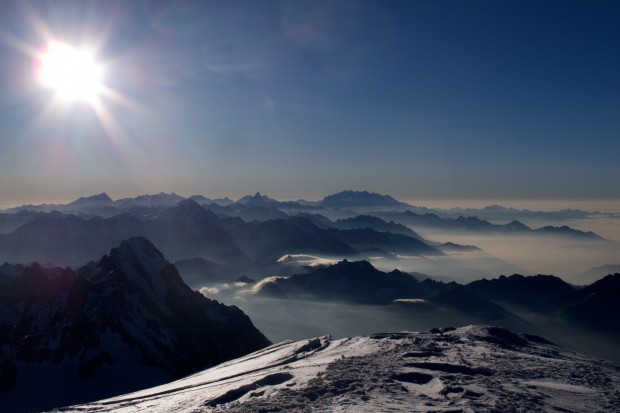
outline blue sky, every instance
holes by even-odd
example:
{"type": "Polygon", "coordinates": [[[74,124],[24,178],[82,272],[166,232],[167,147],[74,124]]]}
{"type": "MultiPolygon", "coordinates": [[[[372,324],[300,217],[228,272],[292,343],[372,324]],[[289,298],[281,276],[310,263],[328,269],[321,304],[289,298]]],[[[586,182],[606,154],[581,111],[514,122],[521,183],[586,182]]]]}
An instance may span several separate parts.
{"type": "Polygon", "coordinates": [[[620,199],[620,3],[615,1],[353,1],[5,1],[0,1],[0,182],[2,202],[67,200],[104,191],[115,197],[162,191],[213,196],[237,196],[258,191],[280,198],[317,198],[344,189],[366,189],[406,199],[620,199]],[[50,38],[95,49],[105,72],[105,82],[118,98],[101,97],[102,113],[82,103],[55,108],[51,94],[34,80],[33,53],[42,48],[50,38]]]}

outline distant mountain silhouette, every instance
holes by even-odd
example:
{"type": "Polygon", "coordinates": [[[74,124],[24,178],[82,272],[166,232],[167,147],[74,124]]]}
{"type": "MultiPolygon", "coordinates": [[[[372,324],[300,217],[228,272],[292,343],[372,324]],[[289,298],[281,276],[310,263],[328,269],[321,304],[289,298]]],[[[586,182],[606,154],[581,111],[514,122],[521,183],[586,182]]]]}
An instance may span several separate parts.
{"type": "Polygon", "coordinates": [[[276,219],[285,219],[290,216],[277,207],[273,206],[252,206],[252,204],[243,204],[236,203],[225,206],[213,204],[202,204],[203,207],[221,216],[232,217],[238,217],[247,222],[252,221],[264,221],[276,219]]]}
{"type": "Polygon", "coordinates": [[[183,283],[175,267],[145,238],[133,238],[121,243],[95,265],[78,275],[69,269],[55,268],[47,269],[34,262],[13,279],[9,288],[0,290],[0,369],[0,403],[6,411],[45,409],[111,395],[165,382],[262,348],[270,344],[242,311],[206,298],[183,283]],[[36,397],[32,397],[33,385],[37,391],[36,397]]]}
{"type": "Polygon", "coordinates": [[[253,195],[248,195],[241,198],[233,204],[237,206],[242,205],[248,207],[269,207],[273,208],[296,209],[308,207],[295,201],[279,201],[257,192],[253,195]]]}
{"type": "Polygon", "coordinates": [[[469,245],[463,245],[457,244],[450,242],[445,242],[447,243],[440,244],[435,247],[440,250],[446,252],[479,252],[483,250],[475,246],[469,245]]]}
{"type": "Polygon", "coordinates": [[[223,198],[219,198],[213,199],[206,197],[202,195],[194,195],[187,198],[193,200],[202,205],[208,204],[212,204],[222,206],[226,206],[231,204],[235,201],[233,201],[227,197],[223,198]]]}
{"type": "Polygon", "coordinates": [[[513,231],[524,231],[526,232],[531,230],[531,228],[517,220],[514,220],[503,226],[506,230],[513,231]]]}
{"type": "Polygon", "coordinates": [[[277,205],[278,201],[263,195],[258,192],[256,194],[252,195],[245,196],[239,199],[237,203],[245,205],[258,206],[266,206],[277,205]]]}
{"type": "Polygon", "coordinates": [[[353,218],[344,219],[340,219],[334,222],[331,227],[339,229],[372,229],[376,231],[387,232],[395,234],[399,234],[423,240],[419,235],[408,227],[404,225],[396,223],[393,221],[386,222],[381,218],[369,215],[360,215],[353,218]]]}
{"type": "Polygon", "coordinates": [[[586,232],[574,229],[567,226],[547,226],[536,229],[533,229],[517,220],[513,220],[506,224],[494,224],[490,222],[474,216],[460,216],[456,218],[443,218],[434,213],[418,214],[408,210],[403,212],[394,211],[377,213],[381,218],[390,220],[416,228],[423,228],[446,231],[447,232],[458,232],[492,234],[528,235],[545,236],[556,236],[564,238],[585,241],[607,241],[602,237],[595,233],[590,231],[586,232]]]}
{"type": "Polygon", "coordinates": [[[574,229],[565,225],[559,227],[551,226],[547,226],[532,230],[536,233],[548,235],[558,235],[575,239],[580,240],[586,240],[601,241],[605,240],[604,238],[595,233],[591,231],[587,231],[587,232],[574,229]]]}
{"type": "Polygon", "coordinates": [[[129,214],[122,214],[107,218],[98,218],[84,219],[74,215],[48,214],[40,217],[22,226],[10,234],[0,235],[0,258],[26,263],[33,261],[51,262],[64,265],[79,265],[97,258],[101,251],[108,250],[123,240],[133,236],[144,236],[158,243],[165,252],[175,260],[197,256],[217,260],[247,261],[248,257],[220,225],[220,219],[190,199],[153,217],[143,218],[129,214]]]}
{"type": "Polygon", "coordinates": [[[609,264],[589,269],[572,280],[575,283],[579,285],[591,284],[601,279],[607,275],[616,273],[620,273],[620,264],[609,264]]]}
{"type": "Polygon", "coordinates": [[[287,219],[279,219],[262,222],[254,222],[246,224],[233,233],[248,254],[256,260],[263,262],[277,259],[286,254],[293,253],[302,253],[336,255],[353,254],[356,250],[328,231],[318,227],[308,220],[301,218],[291,218],[287,219]]]}
{"type": "Polygon", "coordinates": [[[379,232],[368,228],[363,229],[355,229],[343,230],[331,229],[329,230],[335,237],[361,251],[369,250],[375,248],[387,251],[391,253],[404,253],[412,255],[423,255],[427,256],[440,255],[444,255],[441,251],[419,239],[400,234],[395,234],[388,232],[379,232]]]}
{"type": "Polygon", "coordinates": [[[26,210],[22,210],[16,213],[0,213],[0,234],[10,233],[14,231],[21,226],[35,219],[44,215],[45,213],[41,212],[37,212],[26,210]]]}
{"type": "Polygon", "coordinates": [[[388,195],[382,195],[365,191],[355,191],[347,190],[335,194],[324,197],[321,203],[322,206],[332,208],[365,207],[409,207],[409,205],[399,201],[388,195]]]}
{"type": "Polygon", "coordinates": [[[118,204],[128,204],[140,206],[153,207],[170,207],[175,205],[179,202],[185,199],[185,198],[175,193],[166,194],[168,193],[162,193],[151,195],[141,195],[136,197],[130,198],[126,198],[118,200],[118,204]]]}
{"type": "Polygon", "coordinates": [[[480,208],[460,208],[458,207],[446,209],[435,209],[434,212],[444,217],[448,217],[455,218],[459,216],[476,216],[482,219],[496,221],[501,221],[517,219],[529,219],[539,221],[549,220],[550,221],[560,221],[582,219],[586,218],[597,211],[587,211],[571,209],[565,209],[553,211],[537,211],[526,209],[509,208],[498,205],[491,205],[480,208]]]}
{"type": "Polygon", "coordinates": [[[108,205],[113,202],[111,198],[105,193],[95,195],[86,197],[82,197],[66,205],[70,209],[76,209],[95,206],[108,205]]]}
{"type": "MultiPolygon", "coordinates": [[[[435,209],[403,203],[388,195],[382,195],[365,191],[343,191],[326,197],[320,201],[308,201],[301,199],[294,201],[280,201],[258,193],[246,196],[235,202],[226,197],[213,199],[202,195],[193,195],[189,197],[202,205],[227,206],[231,204],[274,208],[287,210],[338,209],[342,208],[351,210],[372,208],[386,211],[407,209],[411,212],[423,215],[435,215],[448,219],[458,219],[458,217],[477,217],[483,220],[501,221],[523,219],[558,221],[588,218],[592,213],[601,214],[597,211],[587,211],[568,209],[553,211],[534,211],[526,209],[507,208],[499,205],[493,205],[482,208],[465,208],[435,209]]],[[[4,212],[13,213],[21,211],[48,212],[55,210],[67,213],[96,215],[106,217],[127,211],[133,207],[166,208],[173,206],[184,198],[174,193],[145,194],[130,198],[111,200],[106,193],[81,198],[67,204],[53,204],[25,205],[8,209],[4,212]]]]}

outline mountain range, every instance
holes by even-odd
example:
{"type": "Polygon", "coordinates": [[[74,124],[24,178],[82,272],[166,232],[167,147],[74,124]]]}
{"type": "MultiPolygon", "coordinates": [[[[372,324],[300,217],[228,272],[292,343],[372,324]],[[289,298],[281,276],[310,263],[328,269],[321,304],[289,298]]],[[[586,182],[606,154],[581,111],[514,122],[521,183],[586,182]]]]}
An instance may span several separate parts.
{"type": "MultiPolygon", "coordinates": [[[[304,253],[334,256],[352,256],[369,249],[377,249],[389,252],[405,252],[410,255],[439,255],[443,253],[419,238],[400,234],[393,234],[369,228],[362,230],[322,229],[306,218],[291,216],[263,221],[247,222],[239,218],[218,215],[191,199],[186,199],[171,207],[163,209],[153,216],[144,216],[127,212],[109,217],[87,217],[56,212],[40,213],[8,234],[0,234],[0,260],[27,263],[34,260],[74,266],[96,259],[102,250],[110,249],[124,239],[134,236],[144,236],[154,241],[173,261],[198,257],[220,264],[232,264],[239,266],[255,263],[272,262],[287,254],[304,253]]],[[[382,226],[396,224],[379,223],[378,229],[386,229],[382,226]]]]}
{"type": "Polygon", "coordinates": [[[270,342],[238,307],[224,305],[190,289],[182,280],[177,270],[150,241],[144,238],[131,238],[123,242],[94,264],[75,272],[68,268],[46,268],[35,262],[12,274],[0,273],[0,403],[3,411],[31,411],[91,400],[170,381],[268,346],[270,342]]]}
{"type": "Polygon", "coordinates": [[[517,220],[513,220],[506,224],[495,224],[474,216],[460,216],[456,218],[444,218],[434,213],[418,214],[406,209],[403,213],[398,211],[383,212],[375,213],[380,217],[386,220],[392,220],[402,224],[416,228],[437,230],[449,232],[453,232],[487,234],[509,234],[514,235],[557,236],[569,239],[585,241],[606,241],[603,237],[591,231],[583,231],[575,229],[565,225],[559,226],[548,225],[534,229],[517,220]]]}
{"type": "Polygon", "coordinates": [[[616,334],[620,333],[620,302],[616,299],[620,294],[620,274],[609,275],[584,288],[578,288],[557,277],[549,275],[524,276],[516,274],[489,280],[485,279],[474,281],[464,285],[453,282],[446,283],[430,279],[420,280],[413,276],[397,270],[386,273],[375,268],[367,261],[350,262],[345,260],[328,267],[286,277],[273,277],[264,279],[253,290],[257,296],[280,298],[383,305],[395,302],[411,302],[420,308],[434,308],[438,305],[450,307],[464,314],[477,312],[502,318],[512,313],[536,313],[546,317],[549,323],[558,318],[586,328],[616,334]]]}
{"type": "MultiPolygon", "coordinates": [[[[201,195],[196,195],[186,198],[174,193],[168,194],[142,195],[132,198],[125,198],[114,201],[106,193],[80,198],[67,204],[44,205],[26,205],[9,209],[0,215],[0,234],[12,232],[21,226],[38,218],[42,212],[59,212],[76,215],[84,218],[97,217],[108,218],[124,213],[143,218],[156,218],[166,209],[172,208],[183,201],[194,202],[220,216],[241,218],[245,221],[265,221],[288,218],[290,214],[296,214],[310,219],[322,228],[351,229],[371,228],[383,232],[387,231],[417,238],[417,234],[410,227],[416,228],[464,232],[539,235],[550,235],[585,241],[603,241],[602,237],[594,233],[577,230],[564,225],[560,226],[549,225],[534,229],[517,220],[518,216],[531,217],[533,211],[525,210],[523,215],[519,210],[494,206],[476,210],[471,209],[434,210],[427,208],[415,207],[397,200],[388,195],[382,195],[365,191],[342,191],[315,202],[303,201],[279,201],[259,193],[242,197],[236,203],[229,199],[211,199],[201,195]],[[492,223],[473,214],[480,213],[483,217],[490,211],[505,211],[504,219],[512,219],[506,224],[492,223]],[[318,214],[322,212],[331,216],[344,214],[345,218],[333,220],[318,214]],[[458,211],[472,214],[453,216],[458,211]],[[361,215],[357,211],[372,211],[370,215],[366,212],[361,215]],[[377,218],[383,218],[385,222],[378,222],[377,218]]],[[[571,214],[551,217],[554,220],[576,218],[571,214]]],[[[588,215],[580,214],[578,218],[585,219],[588,215]]]]}
{"type": "Polygon", "coordinates": [[[344,210],[370,209],[375,211],[406,210],[419,214],[435,214],[445,218],[457,218],[461,216],[473,216],[492,221],[507,221],[518,219],[544,221],[565,221],[573,219],[586,219],[592,215],[608,215],[615,218],[615,213],[602,213],[598,211],[588,211],[569,209],[553,211],[534,211],[526,209],[507,208],[499,205],[492,205],[481,208],[454,208],[446,209],[415,206],[398,200],[390,196],[364,191],[345,190],[325,197],[318,201],[307,201],[302,199],[294,201],[279,201],[257,192],[256,194],[244,196],[235,201],[228,198],[210,198],[203,195],[193,195],[187,198],[174,193],[163,193],[113,200],[105,193],[80,198],[67,204],[53,204],[25,205],[8,209],[4,212],[13,213],[21,211],[48,212],[55,210],[67,213],[85,213],[103,216],[129,211],[132,207],[153,208],[164,208],[173,206],[183,199],[192,199],[202,205],[217,207],[226,207],[231,206],[238,211],[248,208],[271,208],[289,210],[335,209],[344,210]]]}

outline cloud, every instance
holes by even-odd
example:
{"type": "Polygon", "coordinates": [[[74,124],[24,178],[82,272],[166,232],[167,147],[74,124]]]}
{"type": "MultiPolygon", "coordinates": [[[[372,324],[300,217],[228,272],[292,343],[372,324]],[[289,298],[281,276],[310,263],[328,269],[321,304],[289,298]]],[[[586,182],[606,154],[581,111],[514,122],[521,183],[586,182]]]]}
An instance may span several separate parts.
{"type": "Polygon", "coordinates": [[[426,300],[422,299],[397,299],[393,301],[396,303],[407,303],[422,304],[426,303],[426,300]]]}
{"type": "Polygon", "coordinates": [[[309,266],[330,265],[335,264],[340,260],[336,259],[329,259],[311,255],[301,254],[287,254],[278,259],[278,263],[292,263],[300,265],[309,266]]]}
{"type": "Polygon", "coordinates": [[[235,282],[231,283],[226,283],[218,284],[217,286],[205,287],[200,288],[199,292],[205,296],[213,296],[218,295],[223,292],[236,289],[240,289],[248,286],[248,283],[242,282],[235,282]]]}
{"type": "Polygon", "coordinates": [[[219,294],[221,290],[219,288],[215,287],[202,287],[199,291],[200,293],[206,297],[210,296],[217,295],[219,294]]]}

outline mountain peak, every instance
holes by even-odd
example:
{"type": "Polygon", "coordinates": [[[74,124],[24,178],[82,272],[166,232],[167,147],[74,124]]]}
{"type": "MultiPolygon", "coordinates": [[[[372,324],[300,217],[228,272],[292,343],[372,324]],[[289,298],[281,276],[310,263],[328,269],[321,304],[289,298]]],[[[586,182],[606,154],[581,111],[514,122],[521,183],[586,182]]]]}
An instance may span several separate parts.
{"type": "Polygon", "coordinates": [[[107,193],[103,192],[102,193],[89,197],[92,200],[108,201],[112,201],[113,200],[109,197],[107,193]]]}
{"type": "Polygon", "coordinates": [[[360,191],[346,190],[335,194],[327,196],[321,201],[323,206],[332,207],[406,207],[410,205],[399,201],[389,195],[383,195],[366,191],[360,191]]]}
{"type": "Polygon", "coordinates": [[[504,225],[505,228],[511,230],[530,230],[531,228],[516,219],[504,225]]]}
{"type": "MultiPolygon", "coordinates": [[[[121,242],[118,248],[113,248],[109,255],[102,258],[99,265],[100,271],[95,275],[99,281],[120,277],[131,284],[134,289],[140,290],[147,294],[159,307],[165,313],[169,312],[166,305],[166,291],[170,285],[170,277],[166,277],[164,269],[171,264],[166,260],[161,252],[145,237],[134,237],[121,242]]],[[[180,277],[176,277],[175,284],[179,284],[180,277]]]]}
{"type": "Polygon", "coordinates": [[[198,208],[203,209],[200,205],[195,199],[190,197],[190,198],[185,199],[181,200],[176,204],[177,208],[189,208],[187,209],[198,208]]]}
{"type": "Polygon", "coordinates": [[[90,196],[85,197],[81,197],[74,201],[67,205],[74,206],[81,206],[85,204],[103,204],[112,202],[112,199],[103,191],[102,193],[90,196]]]}
{"type": "Polygon", "coordinates": [[[145,237],[133,237],[126,240],[122,241],[120,245],[117,249],[119,251],[129,251],[135,253],[143,253],[147,255],[145,256],[159,257],[163,258],[163,254],[145,237]]]}
{"type": "Polygon", "coordinates": [[[197,225],[198,222],[206,220],[209,221],[216,219],[216,215],[211,211],[203,207],[194,199],[189,198],[178,202],[175,207],[171,207],[169,211],[172,215],[172,219],[178,222],[183,222],[187,225],[197,225]]]}
{"type": "Polygon", "coordinates": [[[369,262],[365,260],[353,261],[349,261],[345,259],[333,265],[332,267],[342,269],[349,269],[361,271],[377,271],[375,267],[369,262]]]}
{"type": "Polygon", "coordinates": [[[248,206],[262,206],[278,204],[279,202],[267,196],[260,193],[261,192],[257,192],[253,195],[247,195],[241,198],[236,203],[241,204],[248,206]]]}
{"type": "Polygon", "coordinates": [[[141,387],[157,385],[265,347],[271,343],[253,325],[250,319],[237,307],[224,305],[190,289],[180,277],[177,270],[147,238],[135,237],[122,242],[89,271],[77,276],[69,269],[46,268],[34,263],[9,282],[10,295],[0,294],[3,321],[10,320],[11,335],[5,334],[7,324],[2,324],[2,342],[0,370],[0,387],[8,391],[0,391],[0,405],[4,411],[38,411],[136,390],[141,387]],[[31,398],[33,383],[45,383],[45,397],[31,398]]]}

